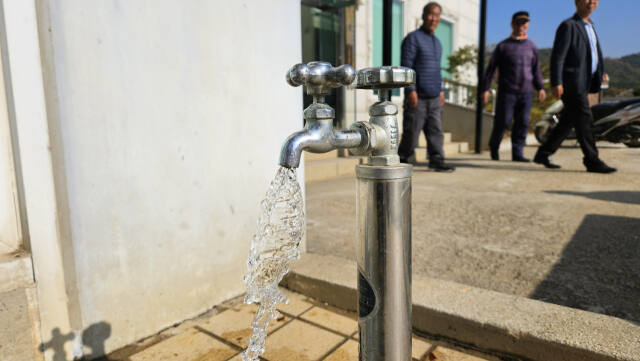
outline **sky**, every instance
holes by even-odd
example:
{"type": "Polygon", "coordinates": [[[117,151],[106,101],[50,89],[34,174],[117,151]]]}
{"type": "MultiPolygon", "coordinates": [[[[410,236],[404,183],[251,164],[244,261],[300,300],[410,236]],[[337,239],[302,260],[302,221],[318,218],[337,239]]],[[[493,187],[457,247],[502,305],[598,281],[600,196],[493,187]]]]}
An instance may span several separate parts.
{"type": "MultiPolygon", "coordinates": [[[[529,11],[531,20],[528,36],[541,48],[552,47],[556,29],[561,22],[575,13],[574,0],[487,0],[487,44],[495,44],[508,37],[511,31],[510,24],[511,17],[516,11],[523,10],[529,11]]],[[[598,7],[591,17],[595,23],[596,31],[600,40],[604,56],[616,58],[622,56],[640,52],[640,0],[600,0],[598,7]]]]}

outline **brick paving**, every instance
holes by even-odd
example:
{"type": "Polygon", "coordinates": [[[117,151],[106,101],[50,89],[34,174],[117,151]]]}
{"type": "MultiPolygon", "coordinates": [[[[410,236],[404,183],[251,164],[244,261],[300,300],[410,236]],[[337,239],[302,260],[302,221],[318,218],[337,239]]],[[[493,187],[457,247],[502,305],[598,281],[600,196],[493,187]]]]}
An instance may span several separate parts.
{"type": "MultiPolygon", "coordinates": [[[[267,331],[266,351],[261,361],[354,361],[358,359],[357,320],[355,313],[346,312],[320,303],[303,295],[284,290],[289,297],[289,304],[278,306],[281,316],[270,324],[267,331]]],[[[241,361],[241,353],[248,344],[247,340],[251,332],[251,322],[257,309],[256,305],[244,305],[241,298],[236,298],[197,318],[186,322],[138,344],[126,347],[107,356],[107,360],[114,361],[241,361]]],[[[414,335],[412,342],[412,356],[415,361],[497,361],[498,359],[414,335]]]]}

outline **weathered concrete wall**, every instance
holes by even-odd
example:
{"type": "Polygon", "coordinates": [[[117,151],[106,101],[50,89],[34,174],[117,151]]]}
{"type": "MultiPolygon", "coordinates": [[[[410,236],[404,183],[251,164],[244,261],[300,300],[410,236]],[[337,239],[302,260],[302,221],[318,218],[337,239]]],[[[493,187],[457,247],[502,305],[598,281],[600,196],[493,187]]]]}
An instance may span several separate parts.
{"type": "MultiPolygon", "coordinates": [[[[456,142],[467,142],[472,150],[475,144],[476,120],[476,110],[474,109],[447,103],[443,108],[443,116],[442,123],[444,132],[448,132],[452,133],[452,140],[456,142]]],[[[493,115],[487,113],[483,113],[482,134],[482,138],[481,142],[483,150],[488,150],[488,143],[491,133],[493,125],[493,115]]]]}
{"type": "Polygon", "coordinates": [[[0,255],[12,253],[20,248],[22,244],[17,189],[14,169],[13,146],[9,116],[9,112],[4,75],[4,66],[0,58],[0,255]]]}
{"type": "Polygon", "coordinates": [[[242,276],[262,197],[276,171],[280,147],[286,136],[302,126],[300,88],[290,88],[283,79],[287,68],[300,60],[300,1],[292,0],[273,2],[249,1],[102,1],[70,0],[26,2],[7,0],[3,7],[10,40],[8,52],[17,85],[13,84],[21,145],[30,148],[21,154],[39,301],[43,342],[50,342],[53,334],[60,336],[47,351],[47,360],[59,351],[69,357],[110,351],[205,310],[244,291],[242,276]],[[25,107],[29,87],[35,95],[44,90],[44,104],[32,100],[31,108],[25,107]]]}

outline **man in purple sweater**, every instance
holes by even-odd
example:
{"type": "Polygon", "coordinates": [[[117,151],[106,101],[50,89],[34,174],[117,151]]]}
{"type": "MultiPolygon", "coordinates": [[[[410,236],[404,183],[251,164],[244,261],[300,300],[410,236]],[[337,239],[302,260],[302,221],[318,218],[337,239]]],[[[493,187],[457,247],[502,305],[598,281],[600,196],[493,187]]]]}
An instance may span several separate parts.
{"type": "Polygon", "coordinates": [[[519,11],[513,15],[511,24],[512,30],[511,36],[498,44],[493,53],[485,74],[484,89],[484,102],[488,102],[489,90],[496,68],[498,72],[498,95],[493,128],[489,143],[492,160],[499,160],[499,147],[505,131],[513,117],[514,121],[511,135],[512,145],[512,160],[518,162],[530,162],[530,159],[524,157],[523,152],[528,131],[529,116],[532,104],[533,94],[533,87],[537,88],[539,101],[543,102],[546,97],[543,85],[543,81],[538,60],[538,49],[534,42],[526,38],[529,25],[529,13],[525,11],[519,11]]]}

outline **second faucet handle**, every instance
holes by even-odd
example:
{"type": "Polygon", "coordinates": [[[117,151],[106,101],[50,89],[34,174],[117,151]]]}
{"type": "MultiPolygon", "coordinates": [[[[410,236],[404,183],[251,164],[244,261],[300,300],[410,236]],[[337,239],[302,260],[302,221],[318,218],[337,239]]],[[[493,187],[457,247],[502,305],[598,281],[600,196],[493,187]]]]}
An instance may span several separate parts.
{"type": "Polygon", "coordinates": [[[411,68],[399,66],[383,66],[381,67],[376,67],[366,68],[358,71],[355,87],[361,89],[390,89],[406,87],[415,84],[416,75],[415,71],[411,68]]]}
{"type": "Polygon", "coordinates": [[[330,93],[331,88],[337,88],[343,86],[350,85],[355,80],[356,74],[354,69],[349,65],[345,65],[334,67],[329,62],[311,62],[307,64],[299,64],[295,65],[287,72],[286,77],[287,82],[293,86],[297,86],[304,85],[308,95],[316,97],[324,97],[330,93]]]}

